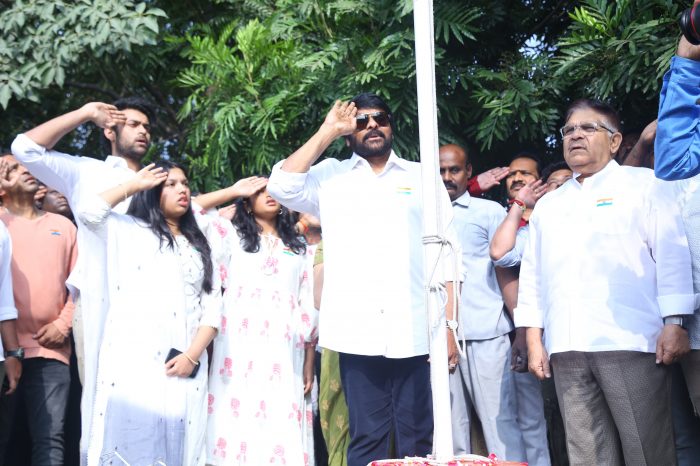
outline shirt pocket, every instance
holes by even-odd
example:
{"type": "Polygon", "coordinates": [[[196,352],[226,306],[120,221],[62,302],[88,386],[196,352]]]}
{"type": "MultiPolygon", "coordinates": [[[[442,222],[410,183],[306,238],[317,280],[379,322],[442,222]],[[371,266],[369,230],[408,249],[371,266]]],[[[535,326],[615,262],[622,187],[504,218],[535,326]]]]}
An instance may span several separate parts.
{"type": "Polygon", "coordinates": [[[633,218],[632,207],[623,201],[615,199],[611,201],[607,200],[598,200],[592,210],[590,217],[592,231],[599,234],[615,236],[616,235],[626,235],[630,233],[632,229],[632,222],[633,218]]]}

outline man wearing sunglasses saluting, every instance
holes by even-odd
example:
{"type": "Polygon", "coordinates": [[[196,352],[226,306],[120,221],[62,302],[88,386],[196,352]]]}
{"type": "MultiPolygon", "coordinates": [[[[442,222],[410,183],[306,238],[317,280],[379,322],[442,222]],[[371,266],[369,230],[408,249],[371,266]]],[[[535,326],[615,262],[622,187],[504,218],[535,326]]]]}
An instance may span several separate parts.
{"type": "MultiPolygon", "coordinates": [[[[428,355],[428,325],[424,302],[423,271],[421,176],[420,164],[399,158],[392,150],[393,136],[392,115],[386,103],[378,95],[364,93],[348,102],[336,102],[318,131],[300,149],[274,167],[267,186],[270,194],[288,208],[313,214],[321,219],[324,241],[324,286],[321,302],[319,345],[339,352],[341,379],[348,406],[351,440],[348,449],[348,466],[364,466],[371,461],[388,457],[392,432],[398,457],[426,455],[431,452],[433,428],[428,355]],[[354,154],[347,160],[327,159],[311,167],[329,145],[342,136],[354,154]]],[[[446,235],[453,245],[458,243],[451,225],[452,209],[447,192],[443,190],[441,200],[446,235]]],[[[459,280],[454,271],[437,271],[447,283],[447,318],[452,321],[452,283],[459,280]]],[[[459,357],[453,339],[448,364],[455,366],[459,357]]]]}

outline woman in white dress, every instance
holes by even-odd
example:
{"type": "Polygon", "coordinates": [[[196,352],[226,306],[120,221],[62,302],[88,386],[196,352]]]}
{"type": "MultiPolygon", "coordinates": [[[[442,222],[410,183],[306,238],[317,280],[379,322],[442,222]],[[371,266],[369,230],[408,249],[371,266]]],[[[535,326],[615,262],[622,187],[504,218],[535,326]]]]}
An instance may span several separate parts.
{"type": "Polygon", "coordinates": [[[305,244],[296,234],[294,216],[263,189],[249,197],[237,200],[233,222],[237,235],[229,235],[233,239],[231,260],[224,299],[224,312],[219,334],[215,340],[209,386],[209,420],[207,434],[207,462],[214,465],[264,465],[306,466],[314,464],[310,393],[313,381],[313,360],[317,318],[313,303],[311,276],[312,263],[305,251],[305,244]]]}
{"type": "Polygon", "coordinates": [[[83,409],[91,409],[92,428],[87,447],[87,465],[174,466],[196,466],[205,464],[205,447],[207,376],[208,372],[206,348],[215,336],[221,320],[222,302],[220,276],[211,250],[221,241],[221,231],[204,218],[199,226],[192,211],[187,176],[182,168],[169,162],[160,162],[158,167],[150,165],[139,172],[134,179],[102,193],[79,211],[86,224],[103,238],[107,249],[106,273],[109,285],[106,295],[109,302],[100,348],[94,405],[83,409]],[[115,214],[110,208],[130,195],[134,194],[127,215],[115,214]]]}

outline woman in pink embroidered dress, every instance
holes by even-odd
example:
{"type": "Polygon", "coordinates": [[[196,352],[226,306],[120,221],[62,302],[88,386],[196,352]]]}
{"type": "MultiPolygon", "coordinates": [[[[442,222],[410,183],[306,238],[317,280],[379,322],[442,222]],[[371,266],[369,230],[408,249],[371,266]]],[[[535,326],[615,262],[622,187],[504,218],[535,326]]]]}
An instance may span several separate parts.
{"type": "Polygon", "coordinates": [[[310,261],[303,243],[294,231],[294,215],[273,199],[263,189],[248,198],[237,200],[235,213],[232,222],[238,235],[228,235],[233,240],[231,265],[228,269],[224,314],[219,334],[215,340],[209,385],[209,417],[207,435],[207,462],[213,465],[242,465],[283,464],[287,466],[309,466],[314,465],[310,393],[313,380],[313,358],[316,335],[317,315],[313,305],[310,261]]]}

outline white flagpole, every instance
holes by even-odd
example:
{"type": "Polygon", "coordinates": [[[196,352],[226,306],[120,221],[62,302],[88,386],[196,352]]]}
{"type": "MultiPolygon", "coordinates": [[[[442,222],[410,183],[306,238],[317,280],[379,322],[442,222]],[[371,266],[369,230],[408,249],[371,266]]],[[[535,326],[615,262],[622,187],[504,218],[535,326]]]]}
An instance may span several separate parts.
{"type": "MultiPolygon", "coordinates": [[[[429,238],[443,238],[445,228],[441,224],[440,205],[438,194],[439,180],[437,116],[435,82],[433,6],[432,0],[414,0],[414,21],[419,132],[420,142],[420,160],[422,167],[422,189],[424,216],[424,237],[429,238]]],[[[431,346],[430,351],[434,425],[433,452],[437,461],[449,461],[453,456],[452,432],[448,373],[447,334],[444,310],[440,304],[439,293],[439,281],[443,279],[441,267],[437,267],[438,273],[432,277],[434,266],[440,259],[441,244],[427,242],[424,247],[426,287],[426,305],[431,335],[431,346]]]]}

